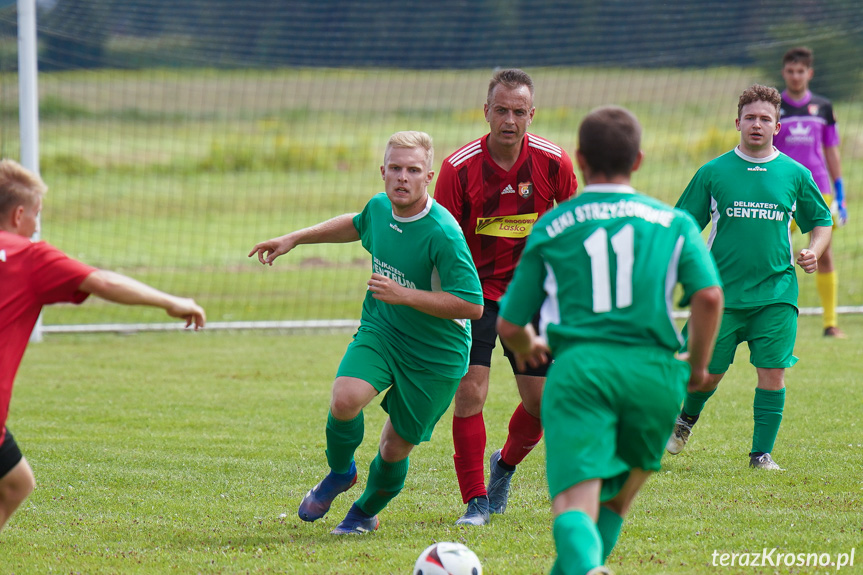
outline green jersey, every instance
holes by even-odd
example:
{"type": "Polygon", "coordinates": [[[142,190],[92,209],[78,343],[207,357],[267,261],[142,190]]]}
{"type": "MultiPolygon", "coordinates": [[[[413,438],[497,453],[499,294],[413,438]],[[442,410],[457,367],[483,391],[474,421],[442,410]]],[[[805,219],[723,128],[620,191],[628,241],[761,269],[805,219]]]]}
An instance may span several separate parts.
{"type": "MultiPolygon", "coordinates": [[[[429,291],[444,291],[476,304],[483,305],[481,285],[462,231],[451,214],[440,206],[430,197],[424,210],[411,218],[396,217],[385,192],[372,197],[362,212],[353,217],[354,226],[358,230],[363,247],[372,255],[372,272],[385,276],[408,288],[429,291]]],[[[471,339],[470,321],[437,318],[407,306],[387,304],[374,298],[369,290],[364,300],[360,330],[369,329],[380,335],[402,354],[401,358],[416,367],[427,369],[445,377],[460,378],[466,373],[471,339]]]]}
{"type": "Polygon", "coordinates": [[[688,214],[622,185],[588,185],[581,195],[565,202],[543,216],[534,226],[512,281],[501,303],[500,316],[517,325],[526,325],[540,308],[540,329],[557,357],[577,343],[610,343],[663,348],[673,354],[683,342],[672,318],[674,288],[680,282],[684,290],[681,305],[686,305],[695,291],[719,285],[718,273],[696,225],[688,214]]]}
{"type": "Polygon", "coordinates": [[[766,158],[759,159],[746,156],[736,148],[702,166],[695,175],[678,201],[676,206],[690,212],[703,230],[711,221],[708,246],[716,261],[725,290],[725,308],[742,309],[778,303],[797,305],[798,289],[790,225],[793,217],[804,234],[819,226],[832,226],[831,214],[809,170],[784,154],[777,152],[766,158]]]}

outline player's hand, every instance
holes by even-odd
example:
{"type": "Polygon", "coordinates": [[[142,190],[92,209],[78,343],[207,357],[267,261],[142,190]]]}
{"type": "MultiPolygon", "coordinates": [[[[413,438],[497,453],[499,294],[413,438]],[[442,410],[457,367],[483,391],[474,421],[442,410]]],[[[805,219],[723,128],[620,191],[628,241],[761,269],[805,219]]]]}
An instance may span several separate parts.
{"type": "Polygon", "coordinates": [[[847,208],[845,197],[844,186],[842,178],[837,178],[834,182],[834,200],[836,204],[837,222],[838,226],[844,226],[847,222],[848,217],[847,208]]]}
{"type": "Polygon", "coordinates": [[[805,248],[800,250],[796,262],[806,273],[810,274],[816,271],[818,262],[815,253],[809,249],[805,248]]]}
{"type": "Polygon", "coordinates": [[[393,280],[380,274],[373,273],[367,283],[369,291],[373,292],[373,297],[386,303],[393,305],[406,305],[406,299],[405,292],[408,288],[403,287],[393,280]]]}
{"type": "Polygon", "coordinates": [[[844,198],[841,202],[837,202],[837,223],[840,227],[845,225],[847,223],[848,217],[847,207],[844,198]]]}
{"type": "Polygon", "coordinates": [[[206,322],[205,310],[192,299],[188,298],[176,298],[170,307],[166,308],[168,315],[175,318],[180,318],[186,320],[186,329],[194,324],[194,329],[197,330],[203,328],[206,322]]]}
{"type": "Polygon", "coordinates": [[[706,368],[695,368],[691,369],[687,387],[687,391],[690,392],[702,391],[703,386],[708,383],[709,378],[709,374],[706,368]]]}
{"type": "Polygon", "coordinates": [[[268,265],[272,266],[274,260],[278,257],[290,251],[294,246],[286,235],[281,237],[275,238],[256,244],[247,257],[251,257],[257,255],[259,262],[264,265],[268,265]]]}
{"type": "Polygon", "coordinates": [[[550,355],[551,351],[544,339],[538,335],[534,335],[531,341],[531,347],[528,353],[515,353],[516,364],[519,371],[524,371],[526,367],[537,368],[550,362],[550,355]]]}

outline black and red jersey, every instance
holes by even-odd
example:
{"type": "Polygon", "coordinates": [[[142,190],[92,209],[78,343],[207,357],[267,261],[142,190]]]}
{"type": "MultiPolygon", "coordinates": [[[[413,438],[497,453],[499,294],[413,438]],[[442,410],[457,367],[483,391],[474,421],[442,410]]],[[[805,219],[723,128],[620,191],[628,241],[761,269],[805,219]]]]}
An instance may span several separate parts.
{"type": "Polygon", "coordinates": [[[527,132],[518,161],[506,172],[492,160],[487,147],[488,134],[460,148],[444,160],[435,189],[434,199],[452,213],[464,232],[483,287],[484,299],[499,301],[511,279],[533,224],[545,212],[574,195],[577,187],[572,161],[561,147],[527,132]]]}

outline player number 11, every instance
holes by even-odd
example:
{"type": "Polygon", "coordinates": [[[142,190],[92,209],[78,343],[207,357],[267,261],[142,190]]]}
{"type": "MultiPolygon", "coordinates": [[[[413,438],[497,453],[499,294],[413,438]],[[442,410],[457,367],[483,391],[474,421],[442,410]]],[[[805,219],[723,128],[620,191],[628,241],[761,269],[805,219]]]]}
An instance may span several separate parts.
{"type": "MultiPolygon", "coordinates": [[[[610,266],[608,246],[608,231],[604,228],[599,228],[586,239],[583,244],[591,261],[592,290],[593,298],[593,312],[598,313],[610,312],[612,308],[610,266]]],[[[620,309],[632,306],[632,273],[634,261],[634,234],[633,227],[627,224],[611,237],[610,243],[616,259],[616,291],[615,295],[616,307],[620,309]]]]}

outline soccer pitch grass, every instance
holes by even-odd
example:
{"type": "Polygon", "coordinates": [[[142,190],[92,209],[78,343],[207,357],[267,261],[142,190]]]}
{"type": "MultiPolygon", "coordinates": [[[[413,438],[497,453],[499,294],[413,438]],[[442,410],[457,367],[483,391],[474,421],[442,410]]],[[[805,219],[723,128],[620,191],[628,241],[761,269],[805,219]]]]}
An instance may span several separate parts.
{"type": "MultiPolygon", "coordinates": [[[[415,449],[405,489],[381,515],[381,528],[373,535],[337,538],[328,534],[362,490],[385,416],[374,401],[366,411],[366,440],[357,453],[360,483],[335,502],[328,517],[308,525],[295,516],[299,500],[325,473],[324,426],[332,378],[350,333],[205,332],[54,336],[29,348],[17,380],[9,425],[34,470],[38,487],[0,535],[0,570],[4,573],[201,573],[408,574],[421,550],[434,541],[462,541],[478,554],[488,575],[547,574],[554,556],[542,444],[518,469],[508,510],[485,527],[468,529],[452,525],[463,509],[452,464],[449,410],[431,441],[415,449]]],[[[687,450],[677,457],[665,456],[664,469],[650,480],[634,506],[608,564],[617,574],[836,573],[836,567],[714,567],[712,553],[753,553],[775,548],[782,553],[849,553],[863,541],[863,446],[860,427],[863,316],[842,316],[849,340],[823,340],[818,317],[801,317],[797,353],[802,359],[788,374],[788,403],[774,456],[787,472],[761,472],[747,469],[754,376],[744,347],[698,425],[687,450]]],[[[502,444],[517,394],[508,366],[496,355],[485,416],[489,434],[488,453],[502,444]]],[[[863,549],[856,549],[855,565],[839,572],[862,573],[863,549]]]]}

